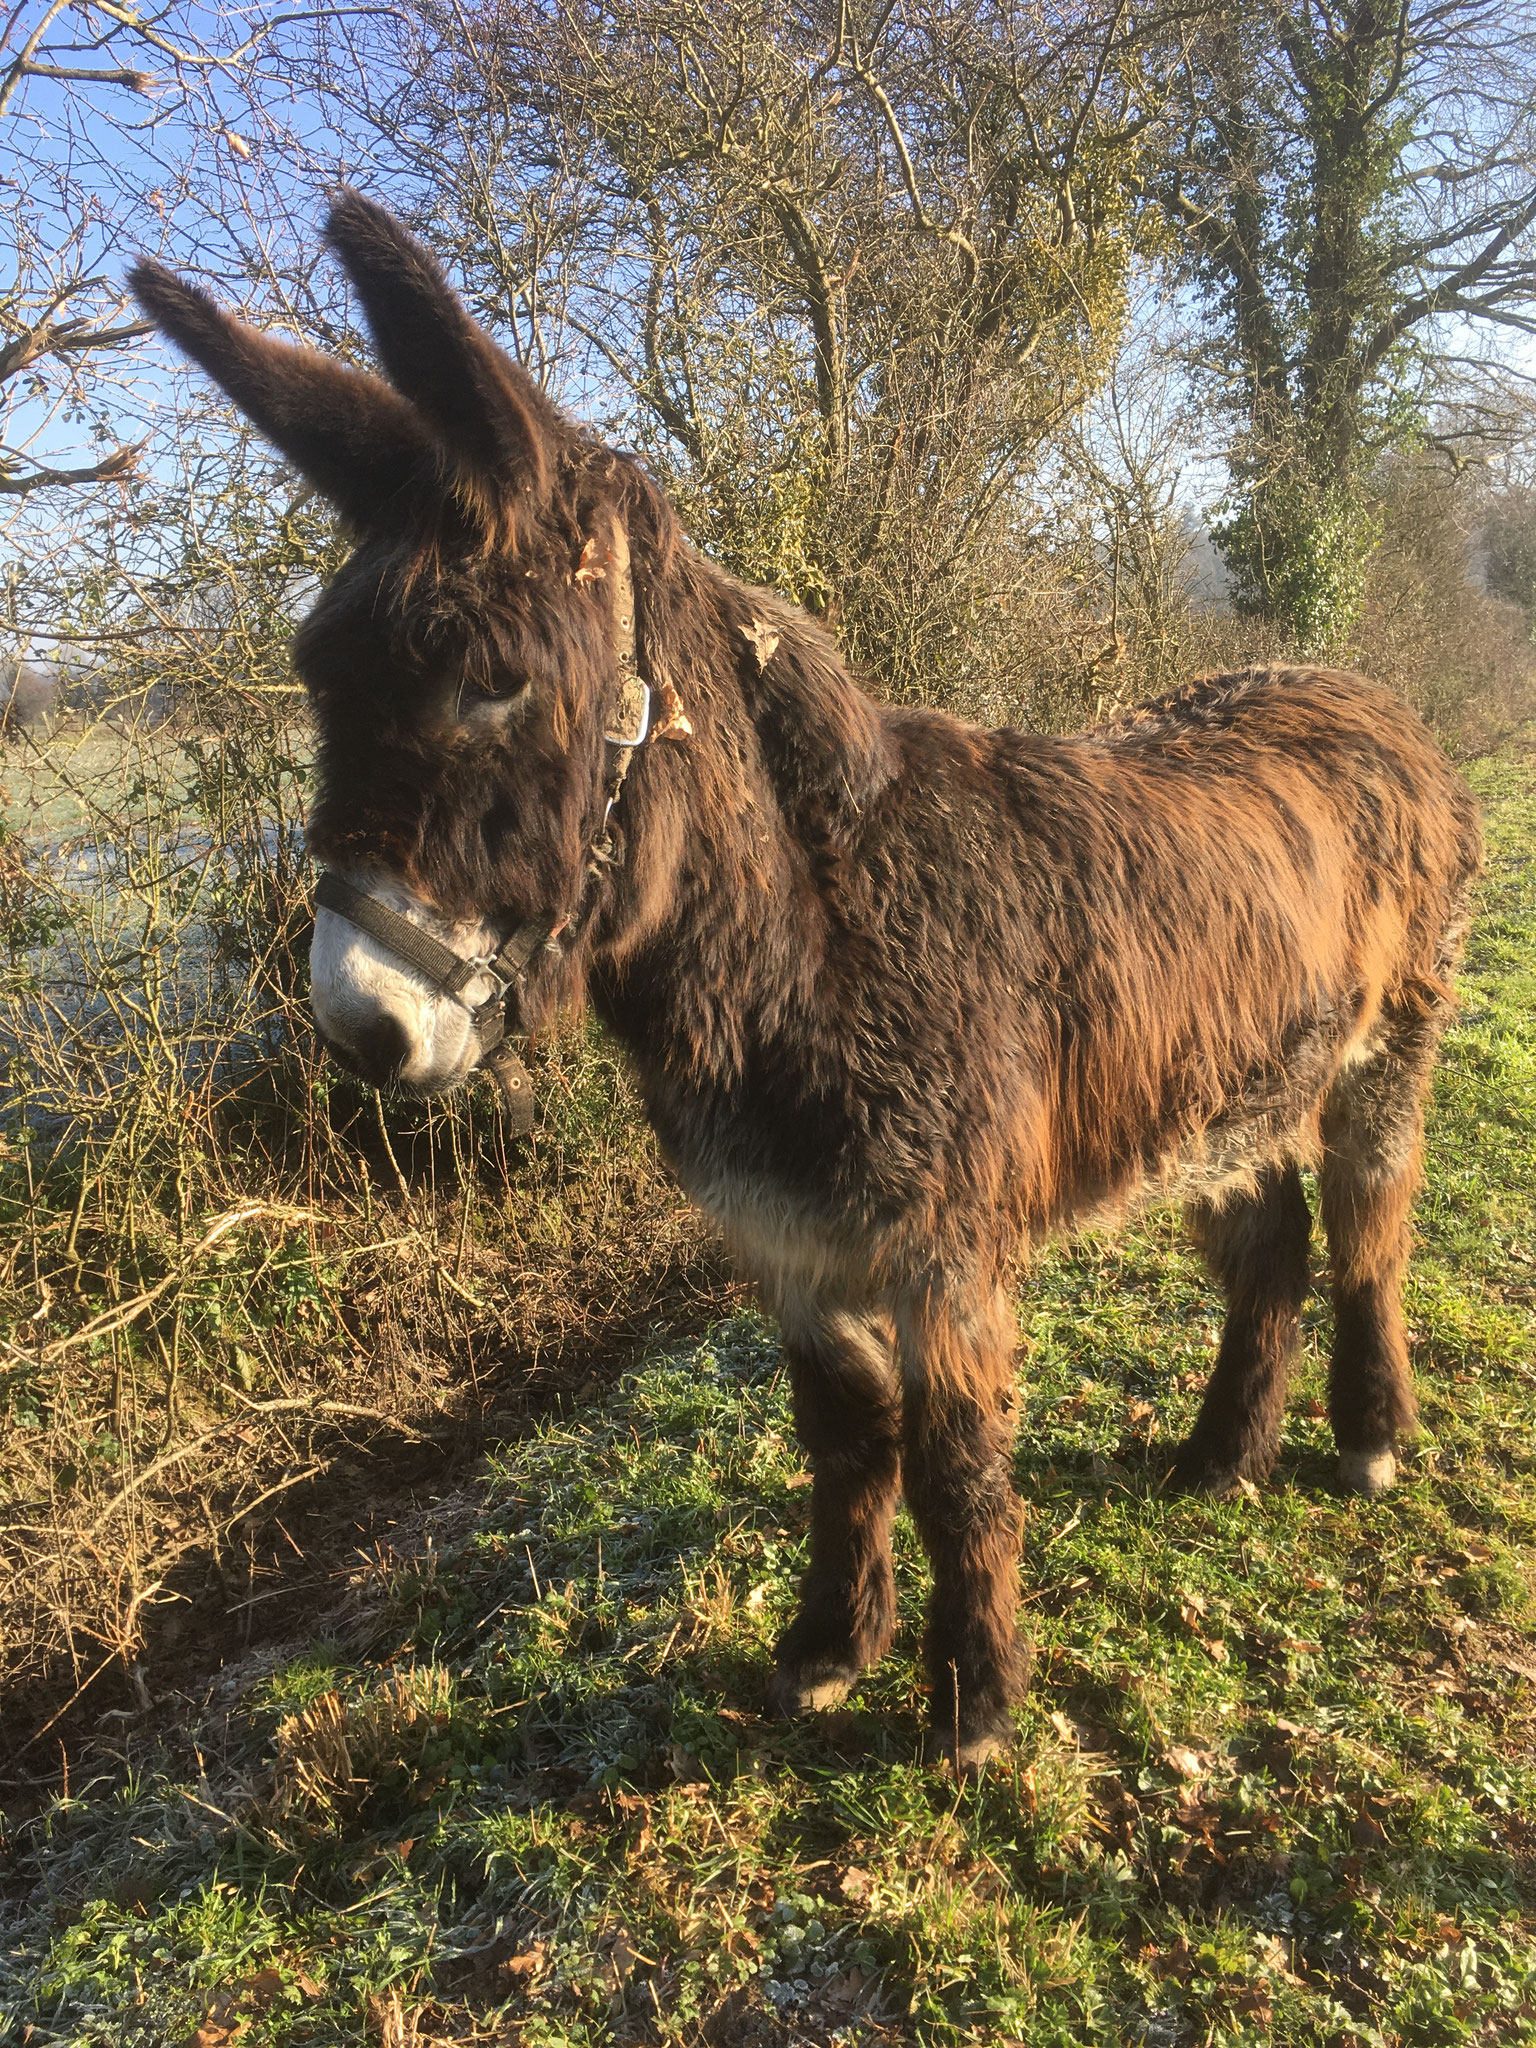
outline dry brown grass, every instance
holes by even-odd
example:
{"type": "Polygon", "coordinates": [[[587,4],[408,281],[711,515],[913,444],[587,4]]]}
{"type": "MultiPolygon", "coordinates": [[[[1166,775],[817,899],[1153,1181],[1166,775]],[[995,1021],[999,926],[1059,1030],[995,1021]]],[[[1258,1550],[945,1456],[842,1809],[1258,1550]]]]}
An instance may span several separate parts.
{"type": "Polygon", "coordinates": [[[338,1079],[314,1058],[303,992],[307,873],[297,848],[303,733],[282,719],[251,717],[229,732],[80,721],[42,749],[14,740],[4,768],[11,808],[32,830],[2,843],[9,964],[0,979],[8,1115],[0,1155],[0,1392],[6,1479],[0,1502],[0,1696],[27,1770],[41,1767],[71,1710],[145,1705],[165,1660],[215,1659],[329,1589],[382,1496],[408,1495],[521,1411],[579,1388],[630,1352],[657,1320],[686,1328],[733,1296],[725,1264],[661,1167],[617,1057],[590,1034],[570,1030],[537,1050],[541,1127],[526,1144],[508,1140],[490,1091],[396,1111],[338,1079]]]}

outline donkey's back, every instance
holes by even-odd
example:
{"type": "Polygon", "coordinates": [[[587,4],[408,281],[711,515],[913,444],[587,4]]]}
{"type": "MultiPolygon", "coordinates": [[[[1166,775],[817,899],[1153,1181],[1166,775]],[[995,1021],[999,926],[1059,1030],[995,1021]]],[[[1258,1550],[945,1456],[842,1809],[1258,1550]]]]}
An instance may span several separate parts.
{"type": "Polygon", "coordinates": [[[1049,750],[1023,736],[996,735],[997,760],[1019,822],[1020,912],[1039,977],[1034,991],[1047,1118],[1026,1169],[1043,1180],[1027,1229],[1149,1196],[1229,1204],[1266,1164],[1319,1159],[1326,1105],[1361,1090],[1364,1072],[1413,1047],[1421,1080],[1446,1015],[1481,844],[1475,804],[1464,782],[1402,699],[1355,675],[1315,669],[1264,669],[1208,678],[1049,750]]]}

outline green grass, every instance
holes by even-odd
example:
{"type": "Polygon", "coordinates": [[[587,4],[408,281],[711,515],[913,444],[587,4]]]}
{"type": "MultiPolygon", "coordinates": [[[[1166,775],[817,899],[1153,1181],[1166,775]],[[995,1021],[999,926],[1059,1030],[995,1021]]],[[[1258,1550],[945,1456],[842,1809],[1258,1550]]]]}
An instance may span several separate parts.
{"type": "Polygon", "coordinates": [[[1162,1448],[1192,1420],[1217,1329],[1217,1301],[1169,1218],[1046,1257],[1020,1300],[1026,1399],[1017,1473],[1029,1509],[1022,1582],[1037,1668],[1015,1755],[972,1788],[920,1768],[919,1556],[908,1524],[897,1531],[904,1607],[899,1645],[847,1710],[786,1730],[757,1718],[771,1641],[792,1606],[807,1506],[773,1332],[745,1313],[688,1348],[661,1349],[602,1397],[536,1427],[489,1458],[459,1537],[360,1566],[348,1622],[225,1685],[198,1726],[73,1789],[11,1838],[0,1976],[16,2042],[141,2044],[234,2038],[253,2044],[483,2039],[537,2043],[880,2041],[1445,2044],[1536,2039],[1536,1626],[1531,1601],[1536,1390],[1536,756],[1510,749],[1475,772],[1490,812],[1490,874],[1437,1093],[1409,1304],[1425,1426],[1396,1492],[1377,1505],[1337,1497],[1321,1400],[1328,1315],[1315,1296],[1280,1468],[1261,1495],[1219,1504],[1164,1499],[1155,1488],[1162,1448]]]}

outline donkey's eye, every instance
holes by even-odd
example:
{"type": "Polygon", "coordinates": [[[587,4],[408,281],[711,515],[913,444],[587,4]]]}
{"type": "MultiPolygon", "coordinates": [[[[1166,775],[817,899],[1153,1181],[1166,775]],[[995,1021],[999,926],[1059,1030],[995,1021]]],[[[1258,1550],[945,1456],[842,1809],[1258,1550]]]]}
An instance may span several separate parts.
{"type": "Polygon", "coordinates": [[[472,731],[482,733],[500,730],[520,721],[526,712],[528,693],[526,679],[509,679],[492,684],[480,684],[464,688],[459,698],[458,715],[460,723],[472,731]]]}

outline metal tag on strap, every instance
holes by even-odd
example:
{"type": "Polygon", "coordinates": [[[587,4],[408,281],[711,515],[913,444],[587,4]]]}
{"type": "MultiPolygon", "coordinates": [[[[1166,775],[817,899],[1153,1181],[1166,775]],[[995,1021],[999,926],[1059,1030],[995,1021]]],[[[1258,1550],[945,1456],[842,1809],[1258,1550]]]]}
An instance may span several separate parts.
{"type": "Polygon", "coordinates": [[[637,675],[630,671],[624,672],[615,708],[614,724],[622,729],[606,729],[603,738],[609,744],[629,751],[644,743],[650,731],[652,714],[652,694],[648,685],[637,675]]]}

